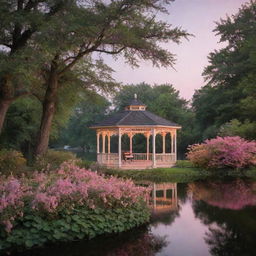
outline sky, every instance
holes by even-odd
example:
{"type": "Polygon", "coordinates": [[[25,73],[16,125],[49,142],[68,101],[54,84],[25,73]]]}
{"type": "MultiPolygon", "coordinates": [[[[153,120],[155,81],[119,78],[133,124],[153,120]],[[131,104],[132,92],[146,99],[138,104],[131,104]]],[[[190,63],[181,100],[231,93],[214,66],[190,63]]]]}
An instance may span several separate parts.
{"type": "Polygon", "coordinates": [[[209,53],[224,46],[224,44],[219,42],[219,38],[212,30],[216,27],[215,22],[229,15],[236,14],[240,6],[249,0],[175,0],[168,8],[169,14],[162,17],[167,21],[174,26],[180,27],[195,36],[190,38],[188,42],[185,38],[181,44],[177,45],[171,42],[164,46],[176,55],[176,59],[175,69],[171,68],[154,68],[150,62],[140,62],[140,68],[132,68],[121,59],[117,61],[107,57],[106,62],[115,70],[114,77],[117,81],[126,84],[137,84],[143,82],[151,84],[159,84],[168,83],[173,85],[180,93],[181,97],[190,100],[193,95],[195,90],[201,88],[205,83],[202,74],[204,68],[208,63],[207,57],[209,53]]]}

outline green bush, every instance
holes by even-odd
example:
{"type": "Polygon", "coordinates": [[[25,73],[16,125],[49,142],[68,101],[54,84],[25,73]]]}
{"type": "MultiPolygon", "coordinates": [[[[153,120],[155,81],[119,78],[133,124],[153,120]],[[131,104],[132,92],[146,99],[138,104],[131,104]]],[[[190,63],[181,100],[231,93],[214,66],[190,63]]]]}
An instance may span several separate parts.
{"type": "Polygon", "coordinates": [[[77,160],[76,156],[73,153],[65,151],[48,150],[45,154],[42,155],[37,157],[34,164],[34,168],[37,170],[53,170],[59,168],[59,167],[63,162],[73,160],[77,160]]]}
{"type": "Polygon", "coordinates": [[[82,207],[79,209],[74,209],[73,212],[64,212],[57,218],[46,219],[38,215],[30,214],[26,213],[24,218],[16,221],[15,227],[9,235],[4,232],[0,232],[0,250],[15,249],[18,247],[29,247],[42,245],[46,242],[69,241],[80,239],[90,239],[100,234],[117,233],[128,230],[132,228],[140,225],[148,221],[150,214],[145,202],[143,203],[138,203],[126,208],[106,209],[96,208],[98,209],[90,209],[82,207]]]}
{"type": "Polygon", "coordinates": [[[87,169],[91,169],[91,166],[96,162],[80,159],[82,160],[78,160],[76,164],[80,167],[83,168],[87,169]]]}
{"type": "Polygon", "coordinates": [[[0,173],[5,175],[14,174],[14,175],[17,174],[22,173],[26,168],[26,160],[23,156],[22,153],[15,150],[11,150],[3,149],[4,150],[0,150],[0,173]]]}
{"type": "Polygon", "coordinates": [[[176,167],[183,168],[191,168],[195,167],[192,162],[191,162],[188,160],[178,160],[176,163],[176,167]]]}

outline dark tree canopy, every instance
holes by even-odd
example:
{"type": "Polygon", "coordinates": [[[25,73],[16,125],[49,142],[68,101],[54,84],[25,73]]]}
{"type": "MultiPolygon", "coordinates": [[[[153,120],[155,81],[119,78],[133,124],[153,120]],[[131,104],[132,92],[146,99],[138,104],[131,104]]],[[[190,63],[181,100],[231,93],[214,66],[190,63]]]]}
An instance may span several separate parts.
{"type": "Polygon", "coordinates": [[[47,150],[51,129],[55,114],[59,107],[66,99],[67,92],[63,94],[67,87],[78,93],[83,89],[87,91],[111,91],[116,85],[111,76],[112,69],[104,64],[102,55],[107,54],[118,57],[122,55],[127,63],[134,66],[138,65],[140,60],[148,60],[157,66],[172,66],[175,60],[174,55],[160,45],[172,41],[178,43],[190,34],[179,28],[172,28],[171,25],[157,18],[157,13],[167,13],[166,7],[172,1],[166,0],[117,0],[113,1],[85,0],[80,1],[74,0],[63,1],[59,0],[42,0],[38,1],[24,0],[9,1],[5,0],[0,3],[0,16],[3,17],[0,29],[1,33],[0,44],[2,46],[0,66],[4,67],[0,75],[1,86],[0,97],[0,129],[1,131],[9,105],[19,97],[30,94],[35,96],[42,104],[42,112],[35,153],[42,154],[47,150]]]}
{"type": "MultiPolygon", "coordinates": [[[[233,131],[236,130],[236,135],[240,135],[252,139],[256,137],[251,134],[252,125],[256,128],[256,105],[255,101],[256,95],[256,7],[256,1],[251,1],[241,7],[238,13],[218,22],[215,31],[221,38],[221,42],[226,42],[228,46],[210,53],[209,58],[209,64],[205,69],[203,74],[208,82],[208,84],[196,92],[193,99],[193,106],[196,116],[196,121],[198,126],[199,132],[203,134],[203,138],[213,137],[218,133],[219,128],[232,120],[237,119],[241,124],[235,128],[234,125],[239,123],[233,122],[233,131]]],[[[225,134],[228,134],[227,127],[225,129],[225,134]]]]}

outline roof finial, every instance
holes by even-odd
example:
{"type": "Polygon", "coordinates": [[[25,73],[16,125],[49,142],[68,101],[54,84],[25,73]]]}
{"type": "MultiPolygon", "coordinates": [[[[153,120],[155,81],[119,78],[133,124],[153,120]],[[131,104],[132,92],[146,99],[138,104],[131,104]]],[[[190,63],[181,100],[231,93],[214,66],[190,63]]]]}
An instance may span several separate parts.
{"type": "Polygon", "coordinates": [[[134,99],[137,99],[137,94],[135,92],[134,97],[134,99]]]}

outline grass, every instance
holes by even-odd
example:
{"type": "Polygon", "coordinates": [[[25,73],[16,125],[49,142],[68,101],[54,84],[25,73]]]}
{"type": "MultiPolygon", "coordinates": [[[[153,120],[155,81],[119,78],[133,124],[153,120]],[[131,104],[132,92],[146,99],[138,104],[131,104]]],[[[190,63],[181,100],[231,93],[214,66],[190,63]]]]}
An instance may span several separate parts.
{"type": "Polygon", "coordinates": [[[256,179],[256,168],[254,168],[243,170],[222,169],[220,170],[207,170],[193,167],[189,161],[177,161],[177,166],[170,168],[161,168],[141,170],[127,170],[105,169],[100,170],[107,175],[113,175],[119,177],[125,178],[129,178],[135,181],[150,181],[158,183],[163,182],[171,182],[184,183],[210,178],[223,178],[227,177],[234,178],[247,178],[256,179]]]}
{"type": "Polygon", "coordinates": [[[180,182],[178,183],[185,182],[183,183],[188,182],[200,179],[204,179],[211,176],[213,172],[202,170],[200,170],[196,168],[186,168],[175,167],[171,168],[161,168],[142,170],[116,170],[110,169],[104,170],[104,173],[108,175],[112,175],[124,178],[130,178],[134,180],[135,181],[153,181],[158,183],[161,182],[171,181],[172,182],[180,182]]]}
{"type": "Polygon", "coordinates": [[[255,180],[256,180],[256,167],[252,168],[248,170],[246,170],[245,175],[246,177],[251,178],[255,180]]]}

